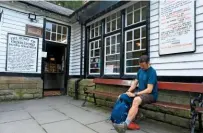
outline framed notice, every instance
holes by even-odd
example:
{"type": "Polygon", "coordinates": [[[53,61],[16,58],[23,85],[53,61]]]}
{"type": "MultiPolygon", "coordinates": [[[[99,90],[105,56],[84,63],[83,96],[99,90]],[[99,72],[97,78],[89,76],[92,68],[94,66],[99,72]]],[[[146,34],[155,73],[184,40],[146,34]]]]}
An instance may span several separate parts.
{"type": "Polygon", "coordinates": [[[34,36],[38,37],[42,37],[43,31],[43,29],[42,28],[30,25],[26,25],[26,35],[34,36]]]}
{"type": "Polygon", "coordinates": [[[8,33],[7,50],[7,56],[6,67],[6,71],[15,72],[37,72],[38,56],[38,48],[39,40],[38,38],[34,38],[32,37],[19,35],[8,33]]]}
{"type": "Polygon", "coordinates": [[[159,54],[162,55],[172,54],[179,53],[190,52],[194,52],[196,47],[195,44],[195,1],[193,0],[162,0],[164,1],[160,1],[159,12],[159,54]]]}

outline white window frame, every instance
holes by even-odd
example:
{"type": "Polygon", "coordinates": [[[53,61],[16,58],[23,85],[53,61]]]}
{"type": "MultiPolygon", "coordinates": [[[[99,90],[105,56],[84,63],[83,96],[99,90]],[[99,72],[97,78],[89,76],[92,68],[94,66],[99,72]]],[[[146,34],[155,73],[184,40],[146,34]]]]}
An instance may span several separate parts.
{"type": "Polygon", "coordinates": [[[52,22],[47,21],[46,24],[45,29],[45,40],[48,41],[59,43],[63,44],[67,44],[68,42],[67,43],[68,35],[68,29],[69,31],[68,27],[69,26],[67,26],[60,24],[52,22]],[[59,37],[57,35],[60,34],[61,36],[61,41],[64,34],[65,35],[64,33],[63,35],[63,30],[64,26],[67,30],[66,33],[66,38],[64,42],[60,41],[62,42],[57,41],[57,37],[59,37]],[[52,29],[51,31],[47,30],[46,25],[47,27],[47,25],[49,22],[52,26],[53,24],[56,25],[56,32],[52,32],[52,29]],[[56,41],[55,41],[51,39],[52,37],[52,33],[55,33],[56,34],[56,41]],[[61,26],[61,33],[58,33],[58,26],[61,26]],[[49,32],[50,34],[49,38],[50,37],[48,40],[46,37],[47,37],[46,33],[49,32]]]}
{"type": "MultiPolygon", "coordinates": [[[[127,60],[139,59],[140,58],[135,58],[127,59],[127,54],[128,53],[139,51],[146,51],[146,47],[145,49],[142,49],[142,39],[146,39],[146,35],[145,37],[142,37],[142,28],[145,27],[146,29],[146,25],[142,25],[144,26],[140,26],[129,30],[125,31],[125,47],[124,62],[124,74],[127,75],[132,75],[137,74],[137,72],[133,73],[127,73],[126,71],[126,67],[127,69],[126,64],[127,60]],[[134,39],[134,30],[137,30],[135,29],[140,29],[140,39],[139,37],[140,43],[140,49],[138,50],[134,50],[134,41],[138,40],[139,39],[134,39]],[[127,45],[128,42],[132,42],[132,51],[129,51],[127,52],[127,45]],[[127,40],[127,34],[128,32],[132,32],[132,40],[128,41],[127,40]]],[[[135,65],[137,66],[127,66],[130,67],[139,67],[139,65],[135,65]]]]}
{"type": "Polygon", "coordinates": [[[101,21],[98,21],[90,25],[90,39],[91,39],[101,36],[100,27],[101,29],[101,21]],[[98,36],[96,36],[96,30],[95,29],[98,28],[98,36]],[[92,38],[91,34],[92,36],[92,30],[94,29],[94,36],[92,38]],[[98,26],[94,26],[96,25],[97,22],[98,24],[98,26]],[[93,29],[92,27],[93,25],[93,29]]]}
{"type": "Polygon", "coordinates": [[[141,2],[145,2],[143,1],[138,2],[140,3],[140,8],[136,9],[135,10],[134,5],[138,3],[137,1],[135,4],[134,4],[130,6],[125,9],[125,15],[126,13],[125,18],[125,27],[126,27],[142,22],[147,20],[145,19],[146,20],[142,20],[142,12],[143,8],[147,8],[147,6],[143,6],[142,7],[141,2]],[[134,22],[134,15],[135,17],[134,12],[137,11],[140,10],[140,21],[135,23],[134,22]],[[132,16],[133,23],[129,25],[127,23],[127,15],[131,13],[133,13],[133,18],[132,16]],[[132,11],[128,13],[127,10],[129,7],[130,7],[133,6],[133,10],[132,11]]]}
{"type": "Polygon", "coordinates": [[[93,48],[95,54],[95,50],[99,49],[101,53],[101,47],[95,48],[95,43],[97,40],[98,44],[99,47],[99,41],[101,41],[101,39],[99,39],[89,42],[89,75],[96,75],[100,74],[101,70],[101,64],[100,65],[100,67],[98,67],[100,71],[98,72],[100,73],[91,73],[90,69],[91,71],[91,60],[92,58],[96,58],[99,57],[100,61],[99,63],[102,63],[101,62],[101,56],[99,56],[101,55],[97,56],[91,57],[91,53],[92,49],[90,49],[91,47],[91,43],[94,43],[94,50],[93,48]]]}
{"type": "MultiPolygon", "coordinates": [[[[107,64],[106,58],[107,56],[116,55],[120,54],[120,50],[118,54],[117,50],[117,45],[120,45],[121,47],[121,42],[119,43],[117,43],[117,37],[119,34],[121,38],[121,34],[119,33],[115,34],[114,34],[110,36],[105,37],[104,41],[105,40],[104,56],[104,75],[119,75],[120,73],[121,72],[116,73],[112,72],[113,73],[107,73],[105,72],[106,66],[106,62],[107,64]],[[106,44],[107,46],[106,42],[107,38],[110,38],[110,45],[107,47],[110,47],[110,55],[107,55],[106,52],[106,44]],[[115,46],[114,45],[116,46],[115,48],[116,50],[114,54],[111,54],[111,46],[115,46]],[[111,37],[114,36],[115,36],[115,44],[111,45],[111,37]]],[[[119,60],[112,60],[107,62],[113,62],[117,61],[120,62],[120,58],[119,60]]],[[[120,66],[119,64],[119,68],[120,70],[120,66]]]]}
{"type": "Polygon", "coordinates": [[[114,31],[121,29],[117,27],[117,23],[118,19],[121,19],[121,15],[121,11],[119,11],[117,12],[112,14],[105,18],[105,34],[110,33],[114,31]],[[116,21],[116,29],[114,30],[112,30],[112,23],[115,19],[116,21]],[[107,30],[107,23],[110,23],[110,30],[108,33],[107,30]],[[115,13],[116,14],[116,18],[112,19],[112,17],[115,13]],[[107,22],[107,18],[110,17],[110,21],[107,22]],[[119,14],[120,12],[120,15],[117,14],[119,14]]]}

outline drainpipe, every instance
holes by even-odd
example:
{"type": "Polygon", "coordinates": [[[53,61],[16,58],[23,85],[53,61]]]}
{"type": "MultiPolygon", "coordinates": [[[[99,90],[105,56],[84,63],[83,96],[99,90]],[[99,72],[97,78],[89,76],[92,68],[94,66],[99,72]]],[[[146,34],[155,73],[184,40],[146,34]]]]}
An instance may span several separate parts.
{"type": "Polygon", "coordinates": [[[77,81],[76,79],[75,86],[75,99],[78,100],[79,90],[78,92],[79,88],[79,84],[80,82],[83,78],[82,74],[83,66],[82,68],[83,64],[83,24],[79,23],[81,24],[81,45],[80,60],[80,77],[77,81]]]}

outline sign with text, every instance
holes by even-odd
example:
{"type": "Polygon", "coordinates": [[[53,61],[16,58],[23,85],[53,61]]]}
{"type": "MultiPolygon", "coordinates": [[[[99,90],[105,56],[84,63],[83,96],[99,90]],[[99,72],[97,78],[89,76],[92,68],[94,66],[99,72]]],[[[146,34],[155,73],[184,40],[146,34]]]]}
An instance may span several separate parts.
{"type": "Polygon", "coordinates": [[[6,69],[7,71],[18,72],[35,72],[37,71],[38,55],[38,46],[39,40],[36,38],[25,36],[12,34],[8,34],[8,38],[7,53],[7,60],[6,69]]]}
{"type": "Polygon", "coordinates": [[[30,25],[26,25],[26,35],[29,35],[38,37],[42,37],[43,31],[43,29],[42,28],[30,25]]]}
{"type": "Polygon", "coordinates": [[[159,54],[162,55],[178,53],[189,52],[195,51],[195,24],[194,20],[195,16],[195,5],[194,0],[163,0],[165,1],[160,1],[159,12],[160,13],[159,18],[159,54]]]}

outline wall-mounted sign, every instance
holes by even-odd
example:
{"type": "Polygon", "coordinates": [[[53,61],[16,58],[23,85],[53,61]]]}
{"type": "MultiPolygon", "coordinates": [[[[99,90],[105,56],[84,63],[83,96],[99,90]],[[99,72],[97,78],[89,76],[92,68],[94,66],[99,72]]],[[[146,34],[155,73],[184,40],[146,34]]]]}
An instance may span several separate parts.
{"type": "Polygon", "coordinates": [[[113,73],[114,65],[107,65],[105,68],[105,73],[113,73]]]}
{"type": "Polygon", "coordinates": [[[43,29],[42,28],[30,25],[26,25],[26,35],[29,35],[38,37],[42,37],[43,33],[43,29]]]}
{"type": "Polygon", "coordinates": [[[19,72],[37,72],[38,54],[38,48],[39,40],[40,39],[36,38],[25,36],[13,34],[8,34],[7,54],[6,71],[19,72]]]}
{"type": "Polygon", "coordinates": [[[160,1],[159,12],[159,54],[161,55],[178,53],[189,52],[195,51],[195,18],[195,1],[193,0],[184,0],[186,1],[178,0],[162,0],[164,1],[160,1]]]}

